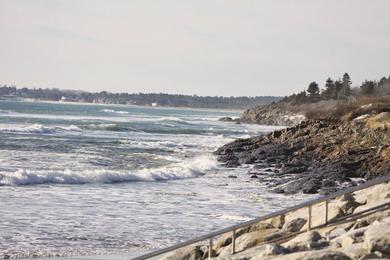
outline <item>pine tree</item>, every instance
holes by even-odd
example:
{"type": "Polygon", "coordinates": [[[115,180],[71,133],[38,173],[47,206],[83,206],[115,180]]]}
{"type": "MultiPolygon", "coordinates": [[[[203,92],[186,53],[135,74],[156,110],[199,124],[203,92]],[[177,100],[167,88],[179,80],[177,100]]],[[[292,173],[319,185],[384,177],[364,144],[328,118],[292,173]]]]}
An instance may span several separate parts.
{"type": "Polygon", "coordinates": [[[338,99],[340,98],[340,94],[342,87],[342,81],[339,79],[334,82],[334,89],[332,93],[332,98],[334,99],[338,99]]]}
{"type": "Polygon", "coordinates": [[[309,99],[311,102],[315,102],[318,101],[319,97],[319,88],[317,83],[315,82],[311,82],[308,87],[307,91],[309,94],[309,99]]]}
{"type": "Polygon", "coordinates": [[[347,99],[348,97],[352,95],[351,86],[352,83],[350,77],[348,73],[345,73],[343,76],[342,81],[342,85],[341,89],[339,93],[339,98],[343,99],[347,99]]]}
{"type": "Polygon", "coordinates": [[[371,81],[365,80],[360,87],[361,89],[362,94],[365,95],[373,95],[376,87],[377,85],[375,81],[371,81]]]}
{"type": "Polygon", "coordinates": [[[335,85],[334,81],[330,78],[329,77],[326,81],[325,88],[322,92],[321,96],[322,94],[323,99],[332,99],[334,95],[333,94],[335,91],[335,85]]]}

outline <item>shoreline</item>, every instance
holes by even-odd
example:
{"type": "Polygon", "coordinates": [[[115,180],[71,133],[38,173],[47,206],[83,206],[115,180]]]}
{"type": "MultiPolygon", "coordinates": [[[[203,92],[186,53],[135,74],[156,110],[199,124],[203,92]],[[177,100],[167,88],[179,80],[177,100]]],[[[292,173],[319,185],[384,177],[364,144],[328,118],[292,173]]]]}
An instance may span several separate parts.
{"type": "Polygon", "coordinates": [[[355,185],[354,181],[367,180],[390,173],[390,129],[390,112],[381,112],[354,116],[345,121],[329,120],[307,120],[300,123],[295,126],[275,131],[265,135],[236,140],[221,147],[215,153],[219,161],[226,167],[231,168],[242,166],[253,166],[248,172],[248,179],[255,180],[266,183],[270,190],[277,193],[292,194],[300,192],[311,194],[317,193],[326,194],[336,191],[340,188],[355,185]]]}
{"type": "MultiPolygon", "coordinates": [[[[127,104],[121,104],[99,103],[86,102],[70,101],[54,101],[46,100],[26,99],[21,98],[16,101],[31,102],[41,103],[56,104],[79,105],[89,105],[93,106],[94,105],[120,107],[131,107],[136,108],[140,107],[142,108],[167,109],[167,110],[171,109],[194,110],[202,111],[207,112],[214,112],[217,110],[223,112],[232,112],[236,113],[238,112],[242,113],[245,109],[246,108],[238,109],[232,109],[216,108],[212,108],[184,107],[176,106],[178,107],[168,106],[147,106],[143,105],[127,104]]],[[[9,101],[14,101],[10,98],[6,98],[2,100],[9,101]]]]}

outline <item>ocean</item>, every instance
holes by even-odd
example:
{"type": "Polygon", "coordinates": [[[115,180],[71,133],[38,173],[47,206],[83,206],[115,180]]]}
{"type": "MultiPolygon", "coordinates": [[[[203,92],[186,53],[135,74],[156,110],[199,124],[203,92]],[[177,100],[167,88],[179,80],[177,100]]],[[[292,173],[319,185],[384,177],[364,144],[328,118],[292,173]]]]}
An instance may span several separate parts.
{"type": "Polygon", "coordinates": [[[302,195],[287,196],[270,193],[261,182],[248,177],[248,165],[233,170],[221,167],[212,153],[219,147],[235,139],[263,134],[279,128],[272,126],[239,124],[217,121],[222,116],[238,117],[241,111],[225,111],[198,109],[148,107],[137,106],[0,100],[0,258],[68,256],[123,254],[146,251],[161,248],[214,230],[232,225],[278,209],[296,204],[309,198],[302,195]]]}

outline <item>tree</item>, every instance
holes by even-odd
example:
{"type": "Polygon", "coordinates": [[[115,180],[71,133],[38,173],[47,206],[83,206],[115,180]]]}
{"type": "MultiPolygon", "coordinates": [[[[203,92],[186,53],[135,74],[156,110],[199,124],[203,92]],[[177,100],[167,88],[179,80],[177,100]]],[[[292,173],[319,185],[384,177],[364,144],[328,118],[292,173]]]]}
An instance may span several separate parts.
{"type": "Polygon", "coordinates": [[[339,93],[339,98],[342,99],[346,99],[350,96],[352,95],[351,86],[352,83],[350,77],[348,73],[345,73],[343,76],[342,81],[342,85],[341,89],[339,93]]]}
{"type": "Polygon", "coordinates": [[[295,102],[293,103],[298,104],[305,103],[307,99],[306,91],[304,89],[303,91],[297,94],[295,98],[295,102]]]}
{"type": "Polygon", "coordinates": [[[377,85],[375,81],[371,81],[365,80],[360,87],[361,89],[362,94],[365,95],[373,95],[375,90],[376,85],[377,85]]]}
{"type": "Polygon", "coordinates": [[[329,77],[326,81],[325,88],[322,93],[323,98],[328,100],[334,98],[335,86],[335,82],[330,78],[329,77]]]}
{"type": "Polygon", "coordinates": [[[387,77],[383,77],[379,80],[378,85],[379,87],[383,86],[385,83],[387,79],[385,78],[387,77]]]}
{"type": "Polygon", "coordinates": [[[332,95],[332,98],[335,99],[339,99],[340,97],[340,92],[342,88],[342,81],[339,79],[335,81],[334,84],[335,85],[334,88],[332,95]]]}
{"type": "Polygon", "coordinates": [[[311,102],[315,102],[318,101],[319,97],[319,88],[317,83],[315,82],[311,82],[308,87],[307,91],[309,94],[309,99],[311,102]]]}

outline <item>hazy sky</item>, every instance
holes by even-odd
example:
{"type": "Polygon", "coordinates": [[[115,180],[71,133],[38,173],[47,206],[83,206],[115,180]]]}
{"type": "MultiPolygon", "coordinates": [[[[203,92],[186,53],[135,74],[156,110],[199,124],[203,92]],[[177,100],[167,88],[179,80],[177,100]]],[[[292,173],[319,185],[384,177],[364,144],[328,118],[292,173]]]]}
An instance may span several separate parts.
{"type": "Polygon", "coordinates": [[[209,0],[12,0],[0,0],[0,83],[31,87],[52,87],[93,91],[106,90],[116,92],[161,92],[206,95],[283,95],[302,90],[312,81],[318,81],[321,87],[328,76],[341,77],[344,72],[349,72],[355,85],[366,79],[377,79],[390,73],[390,0],[273,0],[265,1],[227,0],[223,1],[209,0]]]}

